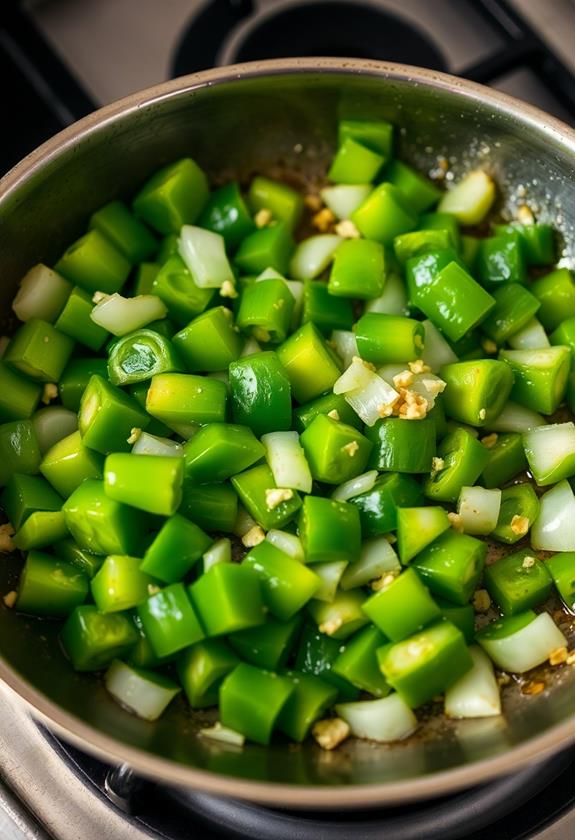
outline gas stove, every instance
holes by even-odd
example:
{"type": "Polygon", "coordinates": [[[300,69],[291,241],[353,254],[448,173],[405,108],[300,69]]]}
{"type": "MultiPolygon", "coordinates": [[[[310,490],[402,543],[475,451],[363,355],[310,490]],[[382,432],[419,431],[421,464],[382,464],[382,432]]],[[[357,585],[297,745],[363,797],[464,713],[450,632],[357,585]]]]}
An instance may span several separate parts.
{"type": "MultiPolygon", "coordinates": [[[[575,2],[564,0],[304,0],[3,0],[0,10],[0,70],[7,117],[0,147],[0,175],[49,136],[102,104],[174,76],[232,62],[284,56],[317,55],[354,56],[411,63],[453,73],[490,85],[541,107],[573,125],[575,121],[575,2]]],[[[492,840],[568,840],[575,837],[575,747],[498,782],[443,799],[396,809],[339,814],[291,813],[163,786],[136,777],[128,767],[111,767],[62,741],[31,716],[26,706],[7,688],[0,685],[0,839],[5,840],[124,840],[241,837],[256,840],[311,840],[387,838],[391,840],[480,840],[489,835],[492,840]]]]}

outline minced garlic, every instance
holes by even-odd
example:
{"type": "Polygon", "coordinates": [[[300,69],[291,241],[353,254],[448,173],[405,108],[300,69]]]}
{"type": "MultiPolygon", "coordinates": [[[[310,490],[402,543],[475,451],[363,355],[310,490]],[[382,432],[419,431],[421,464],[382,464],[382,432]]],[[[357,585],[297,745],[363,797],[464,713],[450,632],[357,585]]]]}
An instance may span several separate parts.
{"type": "Polygon", "coordinates": [[[265,533],[260,525],[255,525],[244,534],[241,539],[244,546],[250,548],[258,545],[265,540],[265,533]]]}
{"type": "Polygon", "coordinates": [[[544,691],[545,687],[545,683],[540,681],[529,681],[523,685],[521,689],[522,694],[527,695],[536,695],[544,691]]]}
{"type": "Polygon", "coordinates": [[[517,220],[522,224],[526,225],[530,225],[534,224],[535,219],[532,210],[525,204],[522,205],[517,208],[517,220]]]}
{"type": "Polygon", "coordinates": [[[408,370],[404,370],[398,374],[393,377],[393,381],[394,385],[397,389],[404,388],[408,388],[413,383],[414,375],[412,371],[408,370]]]}
{"type": "Polygon", "coordinates": [[[293,490],[286,488],[271,488],[265,490],[266,505],[268,510],[272,510],[279,506],[282,502],[290,500],[293,496],[293,490]]]}
{"type": "Polygon", "coordinates": [[[132,427],[130,435],[127,439],[127,443],[131,445],[135,444],[140,437],[142,433],[142,429],[138,427],[132,427]]]}
{"type": "Polygon", "coordinates": [[[481,342],[482,349],[489,354],[494,354],[497,352],[498,348],[497,344],[493,340],[488,338],[484,338],[481,342]]]}
{"type": "Polygon", "coordinates": [[[337,632],[341,628],[343,621],[341,617],[337,616],[326,621],[320,624],[318,628],[320,632],[325,634],[331,636],[337,632]]]}
{"type": "Polygon", "coordinates": [[[313,727],[312,732],[313,736],[321,748],[325,750],[331,750],[335,748],[347,738],[350,734],[350,727],[345,721],[340,718],[329,718],[317,722],[313,727]]]}
{"type": "Polygon", "coordinates": [[[453,529],[458,532],[463,533],[463,521],[461,515],[455,512],[448,512],[447,516],[453,529]]]}
{"type": "Polygon", "coordinates": [[[359,445],[357,441],[353,440],[355,441],[351,441],[342,447],[343,452],[344,451],[352,458],[354,457],[359,449],[359,445]]]}
{"type": "Polygon", "coordinates": [[[476,612],[483,613],[487,612],[491,605],[491,599],[489,593],[484,589],[478,589],[475,593],[473,599],[473,606],[476,612]]]}
{"type": "Polygon", "coordinates": [[[522,567],[526,569],[532,568],[535,564],[536,562],[536,558],[532,556],[526,555],[528,556],[525,556],[522,562],[522,567]]]}
{"type": "Polygon", "coordinates": [[[391,572],[388,572],[371,582],[370,586],[372,590],[377,591],[388,587],[395,579],[397,575],[391,572]]]}
{"type": "Polygon", "coordinates": [[[436,456],[432,457],[431,472],[432,477],[442,470],[443,470],[445,466],[445,462],[443,458],[436,456]]]}
{"type": "Polygon", "coordinates": [[[485,420],[486,418],[486,410],[485,408],[481,408],[479,412],[479,419],[481,420],[485,420]]]}
{"type": "Polygon", "coordinates": [[[408,363],[408,366],[412,374],[418,374],[427,373],[431,372],[431,368],[420,359],[408,363]]]}
{"type": "Polygon", "coordinates": [[[220,288],[219,293],[220,296],[225,298],[234,299],[238,297],[238,292],[233,282],[229,280],[224,280],[220,288]]]}
{"type": "Polygon", "coordinates": [[[267,226],[272,221],[273,215],[270,209],[266,208],[262,208],[254,215],[254,222],[257,228],[261,229],[267,226]]]}
{"type": "Polygon", "coordinates": [[[42,402],[47,405],[53,400],[58,397],[58,386],[54,383],[45,383],[43,387],[42,398],[42,402]]]}
{"type": "Polygon", "coordinates": [[[355,239],[360,238],[361,234],[355,225],[351,220],[347,219],[341,221],[335,225],[334,230],[335,233],[345,239],[355,239]]]}
{"type": "Polygon", "coordinates": [[[323,205],[322,200],[320,196],[316,194],[307,194],[304,198],[304,202],[306,206],[313,212],[317,212],[321,209],[323,205]]]}
{"type": "Polygon", "coordinates": [[[528,517],[519,515],[514,515],[511,521],[510,526],[513,533],[519,536],[527,534],[530,525],[530,521],[528,517]]]}
{"type": "Polygon", "coordinates": [[[339,412],[335,409],[331,409],[327,414],[328,417],[337,421],[340,421],[340,417],[339,412]]]}
{"type": "Polygon", "coordinates": [[[494,432],[482,438],[480,441],[483,446],[490,449],[497,443],[498,439],[498,434],[494,432]]]}
{"type": "Polygon", "coordinates": [[[328,231],[333,225],[336,220],[335,216],[331,209],[325,207],[312,217],[312,225],[318,230],[323,233],[328,231]]]}
{"type": "Polygon", "coordinates": [[[11,591],[3,597],[3,601],[6,607],[11,609],[15,606],[17,599],[17,591],[11,591]]]}

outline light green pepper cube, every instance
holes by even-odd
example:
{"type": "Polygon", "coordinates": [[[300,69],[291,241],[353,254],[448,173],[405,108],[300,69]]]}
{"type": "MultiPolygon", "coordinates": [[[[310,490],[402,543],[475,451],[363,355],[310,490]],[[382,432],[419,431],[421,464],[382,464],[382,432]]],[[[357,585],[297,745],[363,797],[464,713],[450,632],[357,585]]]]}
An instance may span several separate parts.
{"type": "Polygon", "coordinates": [[[48,450],[40,464],[39,470],[60,495],[65,498],[69,497],[82,482],[87,479],[99,479],[103,477],[103,468],[104,460],[101,454],[84,446],[80,432],[77,431],[59,441],[48,450]]]}
{"type": "Polygon", "coordinates": [[[128,277],[130,270],[130,263],[111,243],[99,230],[91,230],[71,245],[67,249],[55,265],[55,270],[69,281],[91,293],[98,291],[110,294],[120,291],[128,277]]]}
{"type": "Polygon", "coordinates": [[[208,636],[220,636],[264,624],[265,614],[262,598],[259,575],[251,568],[233,563],[223,563],[214,566],[189,587],[190,597],[208,636]]]}
{"type": "Polygon", "coordinates": [[[380,243],[362,239],[352,239],[342,242],[336,250],[328,284],[329,293],[336,296],[365,299],[377,298],[383,293],[386,277],[385,251],[380,243]]]}
{"type": "Polygon", "coordinates": [[[35,511],[28,517],[26,521],[13,537],[15,547],[23,551],[45,547],[64,539],[68,536],[68,532],[63,511],[35,511]]]}
{"type": "Polygon", "coordinates": [[[393,184],[384,182],[377,187],[351,215],[351,219],[363,236],[367,239],[374,240],[384,245],[391,245],[395,237],[403,233],[409,232],[415,228],[417,221],[416,213],[409,207],[402,192],[393,184]]]}
{"type": "Polygon", "coordinates": [[[61,313],[55,323],[55,327],[63,333],[94,351],[100,350],[109,335],[108,331],[94,322],[90,316],[94,305],[90,294],[80,287],[76,286],[72,291],[61,313]]]}
{"type": "Polygon", "coordinates": [[[336,688],[326,683],[316,676],[294,671],[288,671],[282,675],[293,684],[293,692],[283,707],[277,719],[276,728],[294,741],[301,742],[306,738],[314,722],[322,717],[327,709],[332,706],[336,699],[338,692],[336,688]]]}
{"type": "Polygon", "coordinates": [[[321,585],[320,578],[305,565],[292,558],[266,540],[250,550],[241,563],[255,572],[261,581],[264,602],[274,616],[283,621],[289,620],[310,600],[321,585]]]}
{"type": "Polygon", "coordinates": [[[146,600],[150,594],[150,589],[157,589],[156,581],[149,575],[141,571],[139,558],[123,555],[109,555],[91,581],[91,590],[93,599],[100,612],[104,613],[121,611],[133,608],[146,600]]]}
{"type": "Polygon", "coordinates": [[[411,568],[404,571],[397,577],[390,576],[390,581],[367,600],[363,607],[365,613],[376,625],[388,639],[397,642],[421,630],[441,616],[441,612],[415,570],[411,568]]]}
{"type": "Polygon", "coordinates": [[[274,219],[285,222],[291,230],[296,229],[302,214],[304,205],[303,198],[300,194],[286,184],[261,176],[257,176],[252,179],[247,199],[251,209],[255,214],[260,210],[265,209],[270,211],[274,219]]]}
{"type": "Polygon", "coordinates": [[[315,599],[310,601],[306,608],[316,623],[320,632],[334,639],[347,639],[367,624],[369,620],[363,610],[366,599],[364,592],[358,589],[338,592],[332,602],[326,602],[315,599]]]}
{"type": "Polygon", "coordinates": [[[148,548],[140,565],[140,570],[166,583],[172,583],[183,579],[212,543],[212,539],[197,525],[179,514],[175,514],[166,520],[148,548]]]}
{"type": "Polygon", "coordinates": [[[88,578],[77,568],[60,559],[39,551],[29,551],[19,581],[16,608],[21,612],[39,616],[64,617],[85,601],[89,586],[88,578]]]}
{"type": "Polygon", "coordinates": [[[249,428],[241,425],[212,423],[203,427],[184,445],[185,474],[199,483],[222,481],[250,467],[265,456],[264,447],[249,428]]]}
{"type": "Polygon", "coordinates": [[[192,224],[196,220],[208,199],[209,189],[206,175],[192,158],[184,158],[158,170],[144,185],[135,198],[133,204],[134,213],[161,234],[166,235],[179,232],[183,224],[192,224]]]}
{"type": "Polygon", "coordinates": [[[97,671],[107,666],[114,658],[126,655],[138,643],[138,631],[129,616],[123,613],[101,614],[94,605],[84,605],[75,609],[68,618],[60,634],[62,646],[76,671],[97,671]]]}
{"type": "Polygon", "coordinates": [[[65,335],[47,322],[34,318],[23,324],[12,338],[2,360],[11,368],[37,381],[54,383],[58,381],[70,357],[74,347],[74,342],[69,336],[65,335]]]}
{"type": "Polygon", "coordinates": [[[384,163],[384,157],[368,148],[350,137],[347,137],[340,146],[326,176],[333,182],[347,184],[356,184],[371,183],[384,163]]]}
{"type": "Polygon", "coordinates": [[[182,425],[224,422],[226,413],[227,389],[224,382],[191,374],[168,373],[154,375],[146,399],[146,409],[149,414],[171,427],[182,425]]]}
{"type": "Polygon", "coordinates": [[[29,475],[37,473],[41,462],[41,454],[36,434],[31,420],[20,420],[0,425],[0,487],[5,486],[13,475],[18,473],[29,475]]]}
{"type": "Polygon", "coordinates": [[[308,322],[298,329],[282,344],[277,348],[277,353],[284,368],[291,384],[293,394],[298,402],[304,403],[315,398],[331,388],[341,374],[340,366],[335,354],[327,344],[317,329],[312,323],[308,322]]]}
{"type": "Polygon", "coordinates": [[[379,628],[371,625],[362,629],[346,643],[345,648],[335,660],[332,666],[332,671],[347,680],[361,690],[368,692],[376,697],[383,697],[390,693],[390,689],[379,668],[376,651],[388,641],[379,628]]]}
{"type": "Polygon", "coordinates": [[[289,489],[277,488],[270,468],[266,463],[254,467],[232,477],[232,484],[242,503],[252,518],[266,530],[279,529],[292,520],[301,506],[301,499],[298,493],[289,489]]]}
{"type": "Polygon", "coordinates": [[[316,496],[305,496],[299,524],[299,531],[305,554],[307,563],[345,561],[351,562],[359,557],[361,546],[361,529],[358,509],[349,503],[316,496]]]}
{"type": "Polygon", "coordinates": [[[182,501],[182,488],[184,472],[183,458],[162,455],[154,456],[123,453],[111,453],[106,459],[104,470],[104,482],[106,494],[112,499],[150,513],[166,516],[173,516],[182,501]]]}
{"type": "Polygon", "coordinates": [[[206,372],[226,370],[231,362],[235,361],[241,354],[242,341],[238,332],[234,329],[233,318],[231,311],[222,306],[211,309],[200,315],[173,337],[172,341],[184,361],[186,368],[191,372],[206,372]]]}
{"type": "Polygon", "coordinates": [[[104,454],[115,451],[128,452],[131,446],[128,440],[134,428],[145,429],[151,420],[134,399],[99,375],[92,375],[82,396],[78,418],[78,426],[83,445],[104,454]]]}
{"type": "Polygon", "coordinates": [[[206,639],[199,641],[183,652],[177,664],[178,675],[192,709],[205,708],[217,705],[220,685],[225,676],[229,673],[238,665],[240,660],[223,639],[206,639]]]}
{"type": "Polygon", "coordinates": [[[304,450],[313,478],[331,484],[340,484],[364,472],[373,444],[355,428],[320,413],[300,436],[300,443],[304,450]]]}
{"type": "Polygon", "coordinates": [[[105,205],[90,216],[89,228],[98,230],[133,264],[142,262],[149,259],[156,253],[158,246],[156,238],[147,227],[134,217],[125,204],[118,199],[105,205]]]}

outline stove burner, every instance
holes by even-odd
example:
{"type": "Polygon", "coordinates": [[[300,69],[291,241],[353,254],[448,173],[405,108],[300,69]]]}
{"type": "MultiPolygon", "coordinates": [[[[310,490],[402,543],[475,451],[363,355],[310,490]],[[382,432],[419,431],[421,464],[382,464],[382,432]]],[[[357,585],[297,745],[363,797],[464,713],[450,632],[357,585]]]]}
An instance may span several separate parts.
{"type": "Polygon", "coordinates": [[[416,27],[380,7],[345,0],[322,2],[296,2],[291,5],[282,4],[275,10],[272,5],[250,17],[253,10],[251,0],[212,0],[199,16],[191,21],[178,46],[173,64],[173,76],[196,71],[217,63],[227,63],[271,58],[305,56],[330,56],[355,57],[403,62],[440,70],[447,70],[446,63],[439,49],[416,27]],[[212,31],[216,20],[220,44],[215,39],[205,40],[208,28],[212,31]],[[218,47],[225,38],[231,46],[220,55],[218,47]],[[241,23],[249,24],[244,31],[234,32],[241,23]]]}

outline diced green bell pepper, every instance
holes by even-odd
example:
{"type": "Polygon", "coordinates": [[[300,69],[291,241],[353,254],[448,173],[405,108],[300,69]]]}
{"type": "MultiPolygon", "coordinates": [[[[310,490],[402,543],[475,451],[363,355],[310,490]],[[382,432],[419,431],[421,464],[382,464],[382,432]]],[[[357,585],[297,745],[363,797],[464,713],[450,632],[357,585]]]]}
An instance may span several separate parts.
{"type": "Polygon", "coordinates": [[[62,497],[68,498],[85,479],[98,479],[103,477],[104,458],[101,454],[84,446],[80,432],[77,431],[59,441],[48,450],[40,464],[39,469],[42,474],[62,497]]]}
{"type": "Polygon", "coordinates": [[[242,561],[242,565],[253,570],[260,579],[264,603],[273,615],[283,621],[288,621],[310,600],[321,585],[321,581],[315,573],[305,565],[291,557],[265,540],[248,552],[242,561]]]}
{"type": "Polygon", "coordinates": [[[221,724],[241,733],[251,740],[264,745],[268,744],[279,714],[294,690],[293,682],[287,678],[242,662],[223,680],[219,695],[221,724]]]}
{"type": "Polygon", "coordinates": [[[107,360],[102,358],[71,358],[66,366],[58,383],[59,395],[63,406],[76,413],[79,409],[82,395],[92,375],[96,374],[103,378],[107,378],[107,360]]]}
{"type": "Polygon", "coordinates": [[[35,511],[27,518],[25,522],[15,534],[13,538],[14,545],[23,552],[32,549],[44,548],[68,536],[68,532],[63,511],[35,511]]]}
{"type": "Polygon", "coordinates": [[[246,274],[259,274],[268,268],[272,268],[284,276],[288,269],[290,257],[295,247],[289,226],[281,221],[255,231],[243,239],[235,256],[235,265],[246,274]]]}
{"type": "Polygon", "coordinates": [[[232,484],[242,503],[253,518],[266,530],[273,528],[281,528],[292,520],[301,506],[301,499],[298,493],[290,490],[291,496],[278,503],[268,501],[269,491],[277,489],[270,468],[266,463],[245,471],[232,477],[232,484]]]}
{"type": "Polygon", "coordinates": [[[384,245],[391,245],[395,237],[414,229],[417,221],[417,215],[409,205],[404,194],[398,187],[391,183],[384,182],[379,185],[351,215],[351,219],[363,236],[367,239],[374,240],[384,245]]]}
{"type": "Polygon", "coordinates": [[[339,364],[334,353],[324,340],[314,325],[309,321],[293,333],[277,350],[279,358],[291,383],[293,395],[298,402],[304,403],[315,398],[331,388],[341,373],[339,364]]]}
{"type": "Polygon", "coordinates": [[[241,193],[238,182],[230,182],[211,193],[198,220],[198,225],[224,237],[227,248],[234,250],[238,247],[242,240],[255,230],[255,226],[241,193]]]}
{"type": "Polygon", "coordinates": [[[405,565],[451,526],[445,510],[438,506],[429,506],[427,507],[401,507],[397,509],[397,531],[398,551],[401,562],[405,565]]]}
{"type": "Polygon", "coordinates": [[[246,356],[230,364],[229,370],[232,410],[234,422],[250,427],[257,437],[268,432],[287,430],[291,429],[291,389],[288,375],[276,353],[272,351],[266,351],[246,356]]]}
{"type": "Polygon", "coordinates": [[[464,605],[469,601],[479,582],[485,563],[488,544],[473,537],[450,530],[446,532],[423,550],[412,563],[412,567],[433,594],[459,605],[464,605]]]}
{"type": "Polygon", "coordinates": [[[389,693],[390,689],[379,668],[376,650],[388,641],[381,631],[376,626],[369,626],[363,628],[354,636],[346,642],[345,648],[334,661],[332,668],[334,673],[344,678],[361,690],[366,691],[377,697],[384,697],[389,693]]]}
{"type": "Polygon", "coordinates": [[[386,270],[385,251],[381,244],[373,241],[362,239],[351,239],[341,243],[335,253],[328,284],[328,292],[332,295],[353,298],[368,299],[377,298],[383,293],[386,277],[386,270]]]}
{"type": "Polygon", "coordinates": [[[552,578],[545,564],[531,554],[529,549],[524,549],[518,552],[499,559],[485,568],[484,576],[486,588],[501,609],[504,615],[513,615],[524,611],[544,602],[550,594],[552,583],[552,578]]]}
{"type": "Polygon", "coordinates": [[[148,598],[151,587],[157,588],[156,581],[149,575],[140,570],[140,559],[124,555],[109,555],[91,581],[91,590],[94,601],[99,611],[103,613],[115,612],[127,610],[137,606],[148,598]]]}
{"type": "Polygon", "coordinates": [[[14,473],[8,481],[0,499],[2,507],[9,521],[17,532],[30,515],[37,511],[60,511],[62,504],[62,499],[43,477],[14,473]]]}
{"type": "Polygon", "coordinates": [[[291,653],[301,625],[301,615],[297,614],[287,621],[281,621],[268,614],[265,624],[243,630],[230,634],[229,642],[233,649],[246,661],[259,667],[274,670],[284,667],[291,653]]]}
{"type": "Polygon", "coordinates": [[[180,355],[175,345],[170,340],[154,330],[148,328],[137,330],[117,339],[109,350],[107,370],[108,377],[113,385],[124,386],[149,381],[154,375],[171,372],[183,372],[185,368],[180,355]]]}
{"type": "Polygon", "coordinates": [[[238,509],[238,497],[231,486],[227,483],[199,485],[193,480],[185,480],[183,487],[183,497],[179,512],[201,528],[208,531],[219,531],[227,533],[233,531],[238,509]]]}
{"type": "Polygon", "coordinates": [[[443,366],[440,371],[440,377],[447,383],[443,395],[443,402],[447,416],[461,422],[474,426],[488,426],[500,413],[508,399],[513,385],[513,373],[505,363],[492,359],[479,359],[475,361],[457,362],[443,366]]]}
{"type": "Polygon", "coordinates": [[[114,659],[126,655],[138,640],[138,631],[128,615],[123,613],[100,614],[94,605],[84,605],[76,608],[68,618],[60,634],[60,639],[64,650],[76,671],[95,671],[103,669],[114,659]]]}
{"type": "Polygon", "coordinates": [[[568,346],[556,346],[539,349],[515,350],[501,350],[498,357],[507,363],[513,371],[514,383],[511,393],[511,399],[542,414],[551,414],[555,412],[565,395],[571,362],[571,352],[568,346]]]}
{"type": "Polygon", "coordinates": [[[140,570],[166,583],[172,583],[181,580],[201,557],[212,543],[212,539],[195,524],[179,514],[171,516],[162,526],[147,549],[140,566],[140,570]]]}
{"type": "Polygon", "coordinates": [[[555,586],[562,600],[571,613],[575,612],[575,552],[560,552],[549,558],[546,562],[546,567],[552,578],[555,586]]]}
{"type": "Polygon", "coordinates": [[[104,454],[115,451],[128,452],[130,448],[128,441],[133,428],[145,429],[149,422],[149,418],[134,399],[100,376],[93,374],[82,396],[78,418],[78,425],[84,446],[104,454]]]}
{"type": "Polygon", "coordinates": [[[156,655],[162,657],[175,653],[195,643],[204,637],[204,633],[195,610],[182,583],[173,583],[157,593],[152,595],[145,601],[138,606],[137,611],[147,636],[156,655]]]}
{"type": "Polygon", "coordinates": [[[390,417],[376,422],[375,425],[365,430],[366,436],[374,445],[367,466],[381,471],[417,474],[429,472],[436,451],[435,424],[433,419],[429,417],[419,420],[408,421],[403,419],[390,417]]]}
{"type": "Polygon", "coordinates": [[[91,293],[99,291],[109,294],[119,291],[126,281],[130,271],[130,263],[99,230],[93,229],[71,244],[55,265],[55,270],[69,281],[91,293]]]}
{"type": "Polygon", "coordinates": [[[358,557],[361,549],[361,529],[358,509],[349,503],[321,497],[308,495],[304,499],[299,525],[299,532],[307,563],[343,561],[352,561],[358,557]]]}
{"type": "Polygon", "coordinates": [[[58,617],[66,616],[83,603],[88,593],[89,585],[88,578],[76,567],[56,557],[37,551],[29,551],[19,581],[16,607],[18,611],[34,615],[58,617]]]}
{"type": "Polygon", "coordinates": [[[174,253],[162,265],[153,283],[151,291],[163,301],[168,310],[169,316],[179,325],[183,327],[207,308],[215,294],[215,290],[211,288],[200,288],[195,282],[191,273],[178,253],[174,253]]]}
{"type": "Polygon", "coordinates": [[[226,307],[221,306],[210,309],[193,320],[183,329],[174,336],[173,345],[179,352],[189,372],[207,372],[223,370],[227,369],[230,363],[236,360],[240,355],[242,344],[241,338],[234,329],[232,313],[226,307]]]}
{"type": "Polygon", "coordinates": [[[366,538],[385,534],[397,528],[397,510],[402,507],[412,507],[423,503],[423,496],[421,487],[416,481],[408,475],[397,473],[388,473],[379,477],[371,490],[349,499],[349,503],[355,506],[359,511],[362,534],[366,538]]]}
{"type": "Polygon", "coordinates": [[[502,490],[500,510],[496,529],[492,532],[491,536],[498,541],[509,544],[513,544],[524,537],[530,527],[536,519],[539,513],[540,504],[537,496],[531,484],[526,483],[511,486],[502,490]]]}
{"type": "Polygon", "coordinates": [[[368,460],[372,449],[372,443],[356,429],[323,414],[318,414],[302,434],[300,438],[313,478],[329,484],[340,484],[364,472],[368,460]]]}
{"type": "Polygon", "coordinates": [[[173,516],[182,501],[182,487],[184,471],[184,466],[182,457],[154,456],[120,453],[111,453],[106,459],[104,467],[104,484],[106,495],[113,500],[150,513],[168,516],[173,516]]]}
{"type": "Polygon", "coordinates": [[[39,382],[58,382],[74,348],[74,343],[72,339],[47,322],[34,318],[29,320],[19,328],[12,338],[3,357],[3,362],[15,370],[39,382]]]}
{"type": "Polygon", "coordinates": [[[0,425],[0,487],[5,486],[14,474],[32,475],[38,472],[41,461],[41,454],[36,434],[31,420],[20,420],[0,425]]]}
{"type": "Polygon", "coordinates": [[[8,422],[30,418],[36,409],[42,394],[41,384],[30,381],[27,377],[12,369],[2,361],[0,361],[0,423],[8,422]]]}
{"type": "Polygon", "coordinates": [[[223,639],[205,639],[198,642],[182,653],[177,665],[178,675],[192,709],[204,708],[217,705],[220,685],[223,679],[238,665],[240,660],[223,639]]]}
{"type": "Polygon", "coordinates": [[[451,502],[455,503],[463,486],[473,486],[489,460],[489,451],[467,431],[461,427],[445,436],[438,447],[437,456],[440,460],[440,468],[432,472],[424,486],[424,492],[427,497],[435,501],[451,502]]]}
{"type": "Polygon", "coordinates": [[[153,174],[139,191],[133,202],[134,213],[161,234],[166,235],[179,232],[183,224],[192,224],[197,218],[208,200],[209,192],[208,182],[205,173],[192,158],[184,158],[160,169],[153,174]]]}
{"type": "Polygon", "coordinates": [[[411,568],[404,571],[397,577],[390,576],[391,580],[368,599],[363,606],[364,612],[389,640],[397,642],[423,629],[441,616],[440,611],[416,572],[411,568]]]}
{"type": "Polygon", "coordinates": [[[488,449],[489,459],[481,474],[481,480],[486,488],[491,489],[500,487],[520,473],[527,469],[527,461],[522,442],[522,436],[517,433],[505,433],[497,436],[496,442],[488,449]]]}
{"type": "Polygon", "coordinates": [[[63,309],[55,323],[55,328],[64,334],[94,351],[99,351],[104,344],[109,334],[107,330],[93,321],[90,316],[94,306],[91,294],[77,286],[72,291],[63,309]]]}
{"type": "Polygon", "coordinates": [[[230,563],[222,563],[214,566],[189,587],[190,596],[205,629],[207,636],[216,636],[233,633],[242,630],[263,625],[265,621],[265,613],[262,599],[260,579],[257,573],[247,566],[230,563]]]}

